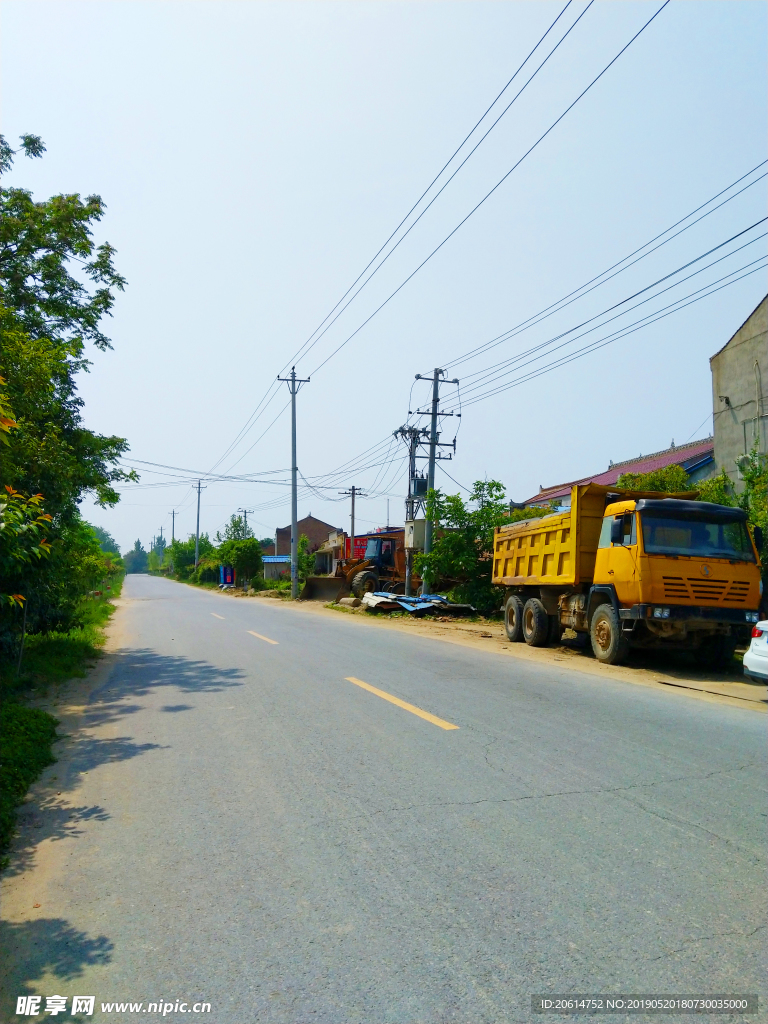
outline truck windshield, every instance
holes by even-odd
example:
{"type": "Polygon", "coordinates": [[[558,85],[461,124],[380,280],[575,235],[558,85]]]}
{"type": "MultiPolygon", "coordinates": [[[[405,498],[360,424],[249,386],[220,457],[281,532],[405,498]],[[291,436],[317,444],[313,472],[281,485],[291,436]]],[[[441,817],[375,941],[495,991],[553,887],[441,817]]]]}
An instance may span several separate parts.
{"type": "Polygon", "coordinates": [[[681,516],[674,517],[655,515],[650,512],[642,512],[641,519],[645,553],[725,559],[754,562],[754,554],[746,526],[743,521],[723,520],[718,521],[717,517],[702,518],[681,516]]]}
{"type": "Polygon", "coordinates": [[[372,559],[376,558],[377,554],[378,540],[374,539],[369,539],[367,543],[364,557],[367,559],[372,559]]]}

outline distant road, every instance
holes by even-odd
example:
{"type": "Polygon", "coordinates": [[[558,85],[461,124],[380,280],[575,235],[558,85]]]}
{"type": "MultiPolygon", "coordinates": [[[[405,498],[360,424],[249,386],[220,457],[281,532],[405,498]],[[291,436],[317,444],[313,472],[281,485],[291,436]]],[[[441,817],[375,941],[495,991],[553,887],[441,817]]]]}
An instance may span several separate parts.
{"type": "Polygon", "coordinates": [[[530,994],[571,992],[680,993],[765,992],[766,716],[371,626],[346,616],[318,616],[263,600],[233,600],[157,578],[128,576],[118,625],[124,644],[109,677],[89,698],[89,739],[69,743],[70,800],[97,813],[81,815],[80,836],[61,842],[46,883],[44,908],[59,924],[13,956],[11,985],[30,980],[30,992],[97,995],[94,1020],[151,1020],[146,1013],[101,1014],[102,1001],[208,1001],[210,1014],[166,1013],[165,1021],[204,1019],[214,1024],[362,1024],[575,1020],[531,1015],[530,994]]]}

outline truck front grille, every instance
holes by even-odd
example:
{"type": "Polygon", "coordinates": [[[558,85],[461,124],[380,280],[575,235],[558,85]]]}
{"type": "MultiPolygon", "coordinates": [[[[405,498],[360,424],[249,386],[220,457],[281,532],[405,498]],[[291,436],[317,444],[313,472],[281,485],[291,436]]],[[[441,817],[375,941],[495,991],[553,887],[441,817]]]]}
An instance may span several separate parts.
{"type": "Polygon", "coordinates": [[[744,604],[748,597],[750,585],[748,581],[732,581],[729,587],[728,580],[694,578],[690,577],[663,576],[664,599],[672,601],[679,600],[691,600],[706,604],[744,604]]]}
{"type": "Polygon", "coordinates": [[[745,603],[748,596],[749,588],[749,583],[746,581],[733,581],[725,597],[725,602],[732,603],[745,603]]]}

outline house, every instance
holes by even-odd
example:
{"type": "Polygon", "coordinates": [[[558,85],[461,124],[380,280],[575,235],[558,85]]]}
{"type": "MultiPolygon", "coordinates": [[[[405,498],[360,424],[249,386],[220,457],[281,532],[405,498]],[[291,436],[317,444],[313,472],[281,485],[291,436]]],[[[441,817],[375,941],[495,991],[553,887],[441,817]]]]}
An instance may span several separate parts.
{"type": "MultiPolygon", "coordinates": [[[[297,522],[297,541],[302,535],[306,535],[309,541],[309,551],[314,552],[324,544],[330,533],[338,529],[310,515],[297,522]]],[[[276,533],[275,556],[290,554],[291,532],[291,525],[281,528],[277,528],[276,533]]]]}
{"type": "Polygon", "coordinates": [[[540,489],[539,493],[523,502],[527,506],[543,506],[555,502],[566,508],[570,506],[571,488],[575,485],[593,482],[609,486],[616,484],[619,476],[625,473],[645,473],[672,465],[680,465],[687,473],[692,483],[707,478],[713,474],[715,462],[714,455],[714,439],[711,437],[677,446],[673,444],[665,450],[618,463],[611,462],[606,471],[568,482],[540,489]]]}
{"type": "Polygon", "coordinates": [[[290,578],[291,561],[290,554],[286,555],[264,555],[263,559],[264,579],[278,579],[286,575],[290,578]]]}
{"type": "Polygon", "coordinates": [[[717,472],[724,470],[739,488],[738,460],[749,452],[756,443],[761,454],[768,452],[768,415],[766,411],[766,389],[768,385],[768,295],[756,308],[726,344],[710,359],[714,426],[714,453],[717,472]]]}
{"type": "Polygon", "coordinates": [[[346,534],[342,531],[332,530],[323,544],[315,551],[315,572],[320,575],[333,575],[336,570],[337,562],[344,557],[346,534]]]}

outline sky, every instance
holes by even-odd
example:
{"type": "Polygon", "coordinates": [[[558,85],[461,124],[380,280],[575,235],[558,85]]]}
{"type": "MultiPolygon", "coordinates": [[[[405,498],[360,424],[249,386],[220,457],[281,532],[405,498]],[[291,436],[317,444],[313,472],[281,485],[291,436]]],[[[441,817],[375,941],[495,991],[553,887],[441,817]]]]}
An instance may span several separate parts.
{"type": "Polygon", "coordinates": [[[403,521],[407,478],[403,444],[391,434],[430,402],[432,370],[445,367],[441,408],[463,414],[441,420],[441,441],[457,444],[451,461],[438,466],[437,485],[465,497],[474,480],[499,479],[517,502],[550,485],[711,433],[710,360],[765,296],[766,4],[753,1],[493,3],[5,2],[1,4],[2,132],[13,144],[22,132],[40,135],[48,148],[42,161],[19,157],[8,180],[42,199],[60,192],[101,195],[108,207],[94,240],[111,242],[128,285],[104,327],[114,349],[88,352],[93,365],[79,380],[87,427],[129,441],[125,465],[141,472],[112,510],[83,501],[85,518],[110,531],[124,550],[161,532],[186,538],[195,528],[195,479],[202,479],[200,529],[213,535],[242,507],[259,538],[290,522],[290,422],[287,385],[275,381],[294,364],[303,384],[297,399],[299,512],[348,529],[350,486],[358,487],[356,532],[403,521]],[[477,142],[481,144],[362,290],[335,320],[326,320],[549,29],[549,33],[389,245],[397,242],[477,142]],[[563,307],[554,305],[743,178],[742,182],[661,239],[663,245],[563,307]],[[592,351],[554,367],[584,346],[607,339],[592,351]],[[522,87],[526,86],[482,143],[480,139],[522,87]],[[462,356],[502,336],[498,344],[459,362],[462,356]]]}

